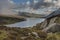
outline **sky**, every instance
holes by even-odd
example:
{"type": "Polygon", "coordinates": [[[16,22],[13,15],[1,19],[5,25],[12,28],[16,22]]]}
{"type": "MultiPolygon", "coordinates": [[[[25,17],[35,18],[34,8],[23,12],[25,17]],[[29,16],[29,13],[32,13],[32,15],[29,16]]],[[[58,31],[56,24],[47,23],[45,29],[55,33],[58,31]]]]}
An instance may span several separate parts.
{"type": "MultiPolygon", "coordinates": [[[[12,11],[11,8],[15,7],[16,6],[18,5],[16,4],[25,3],[30,4],[30,2],[33,2],[33,0],[0,0],[0,14],[6,14],[11,15],[9,14],[14,14],[16,13],[12,11]]],[[[39,5],[36,5],[38,6],[40,5],[40,1],[41,2],[44,0],[37,0],[39,1],[34,0],[34,2],[35,4],[34,5],[37,3],[39,2],[39,5]]],[[[27,9],[25,10],[29,12],[30,8],[29,10],[27,9]]],[[[34,11],[33,11],[34,13],[36,12],[34,11]]],[[[39,11],[41,10],[36,10],[39,11]]],[[[31,11],[30,10],[30,12],[31,12],[31,11]]],[[[35,6],[35,7],[36,7],[36,6],[35,6]]]]}
{"type": "Polygon", "coordinates": [[[29,3],[27,4],[32,3],[34,3],[32,2],[37,3],[39,1],[43,1],[41,0],[10,0],[17,4],[24,3],[29,3]]]}
{"type": "Polygon", "coordinates": [[[16,3],[20,3],[27,2],[29,0],[12,0],[16,3]]]}
{"type": "Polygon", "coordinates": [[[26,3],[28,1],[32,2],[34,0],[12,0],[16,3],[26,3]]]}

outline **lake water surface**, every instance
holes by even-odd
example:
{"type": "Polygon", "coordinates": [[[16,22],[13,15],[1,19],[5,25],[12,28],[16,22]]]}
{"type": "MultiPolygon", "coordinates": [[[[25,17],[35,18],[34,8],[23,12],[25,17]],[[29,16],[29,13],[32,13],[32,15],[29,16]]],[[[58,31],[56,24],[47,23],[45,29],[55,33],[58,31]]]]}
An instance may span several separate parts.
{"type": "Polygon", "coordinates": [[[37,23],[40,23],[44,21],[46,19],[40,18],[25,18],[28,20],[20,22],[8,25],[5,26],[14,27],[21,27],[22,28],[27,27],[31,27],[36,26],[37,23]]]}

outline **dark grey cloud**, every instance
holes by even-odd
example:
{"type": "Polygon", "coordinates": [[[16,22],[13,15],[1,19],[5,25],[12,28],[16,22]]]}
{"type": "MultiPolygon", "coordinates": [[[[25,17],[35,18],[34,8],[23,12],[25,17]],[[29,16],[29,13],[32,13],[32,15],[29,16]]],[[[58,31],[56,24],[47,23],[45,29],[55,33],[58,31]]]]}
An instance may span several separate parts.
{"type": "Polygon", "coordinates": [[[38,0],[38,3],[34,4],[33,3],[33,8],[36,9],[38,9],[42,7],[42,6],[47,7],[53,6],[54,4],[53,3],[45,2],[44,1],[46,0],[38,0]]]}
{"type": "Polygon", "coordinates": [[[59,6],[60,8],[60,0],[38,0],[38,3],[32,5],[31,8],[36,9],[38,9],[42,7],[43,5],[45,7],[49,7],[54,6],[52,7],[57,6],[59,6]]]}
{"type": "MultiPolygon", "coordinates": [[[[27,4],[30,4],[28,6],[34,9],[38,9],[42,7],[42,6],[47,7],[52,6],[54,4],[47,2],[43,2],[46,0],[32,0],[32,2],[27,1],[27,4]]],[[[26,6],[28,5],[23,5],[26,6]]]]}

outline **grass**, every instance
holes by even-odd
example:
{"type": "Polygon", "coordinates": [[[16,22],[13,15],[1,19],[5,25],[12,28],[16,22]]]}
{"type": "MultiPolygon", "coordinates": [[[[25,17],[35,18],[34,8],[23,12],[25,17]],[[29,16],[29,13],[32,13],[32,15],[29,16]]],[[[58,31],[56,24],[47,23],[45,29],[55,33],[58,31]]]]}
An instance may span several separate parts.
{"type": "Polygon", "coordinates": [[[3,30],[0,30],[0,40],[4,40],[3,39],[8,37],[7,34],[7,32],[3,30]]]}
{"type": "Polygon", "coordinates": [[[47,38],[46,40],[60,40],[60,33],[48,33],[47,38]]]}
{"type": "Polygon", "coordinates": [[[59,32],[53,33],[47,33],[43,32],[40,30],[29,28],[24,28],[12,27],[5,27],[1,26],[0,29],[0,40],[60,40],[60,33],[59,32]],[[39,35],[38,36],[37,38],[36,35],[33,33],[31,32],[35,32],[39,35]],[[8,36],[7,34],[8,32],[8,36]]]}

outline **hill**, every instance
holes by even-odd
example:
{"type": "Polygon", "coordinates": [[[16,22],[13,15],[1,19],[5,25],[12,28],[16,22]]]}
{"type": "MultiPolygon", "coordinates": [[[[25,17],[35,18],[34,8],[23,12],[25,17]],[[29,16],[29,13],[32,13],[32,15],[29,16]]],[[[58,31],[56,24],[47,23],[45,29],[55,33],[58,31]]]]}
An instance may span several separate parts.
{"type": "Polygon", "coordinates": [[[19,27],[6,27],[6,26],[0,26],[0,40],[60,40],[60,11],[57,11],[60,10],[59,8],[58,10],[55,11],[48,16],[48,18],[46,17],[46,20],[44,22],[40,23],[35,26],[34,26],[32,28],[28,27],[28,28],[19,28],[19,27]],[[56,13],[57,15],[54,15],[55,14],[55,12],[58,12],[56,13]],[[57,13],[58,13],[58,14],[57,13]],[[53,14],[53,15],[52,14],[53,14]],[[52,15],[52,16],[51,15],[52,15]]]}
{"type": "Polygon", "coordinates": [[[7,16],[3,15],[5,16],[1,15],[0,18],[0,25],[11,24],[18,22],[25,21],[26,19],[22,17],[18,16],[12,16],[8,15],[10,16],[7,16]]]}

